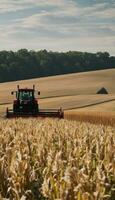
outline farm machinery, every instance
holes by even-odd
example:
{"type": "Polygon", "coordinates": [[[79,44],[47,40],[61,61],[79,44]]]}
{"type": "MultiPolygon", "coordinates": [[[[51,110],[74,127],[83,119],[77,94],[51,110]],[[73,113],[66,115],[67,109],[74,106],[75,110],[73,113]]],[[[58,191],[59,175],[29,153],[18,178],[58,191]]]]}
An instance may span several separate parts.
{"type": "Polygon", "coordinates": [[[38,99],[35,98],[35,93],[37,92],[38,95],[40,95],[40,91],[35,91],[35,87],[33,84],[33,88],[19,88],[19,84],[17,87],[17,91],[13,91],[11,92],[12,96],[15,92],[16,95],[16,99],[13,102],[13,109],[11,109],[7,108],[6,112],[6,116],[7,118],[20,117],[50,117],[63,118],[63,111],[60,107],[60,109],[40,109],[39,106],[38,99]]]}

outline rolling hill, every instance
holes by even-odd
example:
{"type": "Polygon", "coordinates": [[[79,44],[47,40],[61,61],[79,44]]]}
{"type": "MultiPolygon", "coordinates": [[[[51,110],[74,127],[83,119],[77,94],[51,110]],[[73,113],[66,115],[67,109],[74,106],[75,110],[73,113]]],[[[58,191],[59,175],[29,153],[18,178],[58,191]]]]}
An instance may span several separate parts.
{"type": "MultiPolygon", "coordinates": [[[[91,105],[90,110],[98,103],[96,109],[98,109],[98,107],[102,106],[102,103],[106,102],[108,106],[108,102],[110,100],[111,100],[115,99],[115,69],[112,69],[108,70],[103,70],[90,72],[80,73],[65,75],[56,76],[44,78],[40,78],[34,79],[11,82],[1,83],[0,86],[0,105],[2,112],[6,108],[5,104],[9,104],[9,107],[14,97],[10,95],[12,90],[16,90],[16,87],[19,83],[20,87],[30,87],[34,84],[36,85],[36,89],[39,89],[41,92],[39,103],[40,103],[41,108],[52,108],[62,107],[65,109],[72,109],[77,108],[81,109],[86,106],[91,105]],[[104,87],[106,88],[109,94],[107,95],[98,95],[96,94],[98,90],[103,87],[104,87]]],[[[114,108],[114,100],[109,103],[109,104],[113,103],[112,104],[114,108]]],[[[106,110],[106,106],[105,105],[104,110],[106,110]]]]}

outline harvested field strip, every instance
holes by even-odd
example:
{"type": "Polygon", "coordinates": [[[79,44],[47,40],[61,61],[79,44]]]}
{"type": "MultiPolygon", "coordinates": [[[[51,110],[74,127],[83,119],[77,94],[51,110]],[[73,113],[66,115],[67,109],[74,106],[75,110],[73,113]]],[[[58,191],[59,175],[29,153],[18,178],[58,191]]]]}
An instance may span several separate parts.
{"type": "Polygon", "coordinates": [[[75,120],[83,122],[88,122],[96,124],[100,124],[107,125],[115,126],[115,112],[97,112],[89,111],[91,112],[85,111],[87,112],[83,111],[65,111],[64,114],[64,118],[67,119],[71,120],[75,120]]]}
{"type": "Polygon", "coordinates": [[[39,101],[41,109],[42,108],[57,108],[61,107],[65,110],[67,110],[81,108],[85,107],[90,106],[98,105],[99,102],[99,104],[111,101],[115,101],[115,95],[106,95],[108,96],[104,95],[76,95],[74,96],[67,96],[61,97],[61,96],[56,98],[40,99],[39,101]]]}
{"type": "MultiPolygon", "coordinates": [[[[48,98],[40,98],[38,101],[40,105],[41,108],[57,108],[62,107],[62,108],[67,110],[70,109],[84,108],[85,107],[97,105],[102,103],[106,103],[110,101],[115,101],[115,95],[72,95],[74,96],[68,95],[70,96],[64,96],[48,98]]],[[[2,100],[0,103],[1,106],[5,105],[4,106],[9,104],[13,102],[13,98],[12,100],[6,98],[3,102],[2,100]]]]}
{"type": "Polygon", "coordinates": [[[115,101],[110,102],[112,101],[108,102],[106,102],[102,104],[98,104],[94,106],[86,107],[78,109],[75,110],[77,111],[89,111],[87,112],[92,111],[107,112],[115,112],[115,101]]]}
{"type": "Polygon", "coordinates": [[[102,104],[110,102],[115,101],[115,99],[110,99],[108,100],[102,101],[94,103],[88,104],[81,106],[79,106],[75,108],[76,107],[71,108],[71,110],[74,109],[84,108],[93,106],[102,104]]]}

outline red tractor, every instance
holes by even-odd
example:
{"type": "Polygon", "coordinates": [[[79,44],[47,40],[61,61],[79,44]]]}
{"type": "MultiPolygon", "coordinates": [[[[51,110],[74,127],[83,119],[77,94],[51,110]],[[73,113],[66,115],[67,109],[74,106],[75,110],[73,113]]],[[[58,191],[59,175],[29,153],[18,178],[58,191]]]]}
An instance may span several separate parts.
{"type": "MultiPolygon", "coordinates": [[[[39,117],[54,117],[63,118],[63,113],[62,109],[57,109],[59,110],[53,109],[39,109],[39,105],[37,99],[35,97],[35,88],[34,84],[32,89],[24,88],[19,88],[19,84],[17,87],[17,91],[13,91],[11,92],[12,96],[15,92],[16,95],[16,98],[13,103],[13,110],[7,108],[6,115],[8,118],[15,117],[28,117],[32,116],[39,117]]],[[[40,91],[37,91],[38,95],[40,95],[40,91]]]]}

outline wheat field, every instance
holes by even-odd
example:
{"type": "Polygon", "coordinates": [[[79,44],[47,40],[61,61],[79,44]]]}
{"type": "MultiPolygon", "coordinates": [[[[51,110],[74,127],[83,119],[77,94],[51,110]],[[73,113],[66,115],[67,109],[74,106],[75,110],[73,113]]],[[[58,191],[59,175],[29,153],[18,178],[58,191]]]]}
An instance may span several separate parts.
{"type": "Polygon", "coordinates": [[[0,200],[114,200],[115,192],[115,160],[114,156],[115,150],[115,112],[113,112],[115,109],[115,89],[114,84],[115,69],[100,71],[66,75],[51,77],[6,83],[0,84],[0,117],[0,141],[0,200]],[[31,87],[34,83],[37,89],[41,89],[41,99],[39,99],[40,108],[57,108],[61,107],[65,109],[64,114],[64,119],[30,119],[3,119],[5,113],[6,107],[12,107],[12,102],[14,97],[10,96],[10,92],[16,89],[16,84],[20,84],[23,87],[31,87]],[[104,86],[109,91],[109,95],[96,95],[97,90],[104,86]],[[90,112],[94,109],[97,112],[90,112]],[[70,121],[74,119],[78,121],[70,121]]]}
{"type": "Polygon", "coordinates": [[[49,200],[114,200],[115,194],[115,162],[114,158],[115,148],[115,129],[114,127],[99,125],[93,125],[89,123],[85,123],[55,119],[56,120],[48,119],[23,119],[6,120],[0,119],[0,200],[49,200]]]}
{"type": "Polygon", "coordinates": [[[82,108],[79,112],[79,108],[78,110],[74,110],[66,111],[64,113],[64,119],[73,120],[79,121],[82,122],[87,122],[97,124],[102,124],[108,126],[110,125],[115,127],[115,112],[107,112],[91,111],[87,109],[83,111],[82,108]]]}

